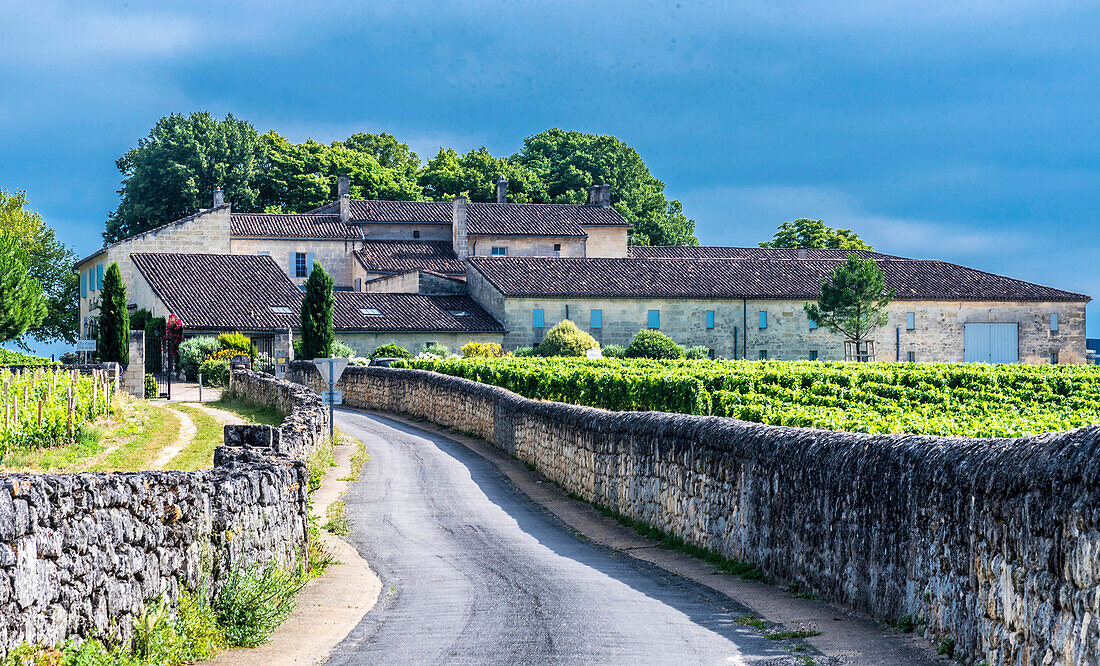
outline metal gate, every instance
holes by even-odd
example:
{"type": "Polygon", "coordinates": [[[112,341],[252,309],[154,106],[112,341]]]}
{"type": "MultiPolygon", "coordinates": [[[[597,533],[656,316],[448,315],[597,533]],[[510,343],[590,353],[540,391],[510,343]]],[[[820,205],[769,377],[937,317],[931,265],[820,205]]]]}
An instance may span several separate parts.
{"type": "Polygon", "coordinates": [[[964,327],[964,361],[1003,364],[1019,362],[1018,323],[966,323],[964,327]]]}
{"type": "Polygon", "coordinates": [[[164,342],[164,331],[155,331],[151,339],[146,342],[146,373],[155,377],[157,388],[157,398],[170,400],[173,380],[172,374],[173,370],[173,360],[168,352],[167,346],[164,342]]]}

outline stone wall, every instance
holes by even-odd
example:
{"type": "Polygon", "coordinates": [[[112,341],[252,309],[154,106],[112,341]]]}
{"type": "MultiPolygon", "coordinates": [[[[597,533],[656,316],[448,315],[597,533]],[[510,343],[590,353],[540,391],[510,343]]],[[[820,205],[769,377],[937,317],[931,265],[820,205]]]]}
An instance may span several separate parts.
{"type": "MultiPolygon", "coordinates": [[[[336,287],[350,287],[354,285],[354,271],[358,263],[352,254],[360,247],[360,241],[348,239],[285,239],[265,238],[261,239],[233,238],[231,242],[231,254],[255,255],[266,252],[297,286],[305,283],[306,277],[295,277],[294,254],[299,253],[311,254],[314,261],[319,262],[333,279],[336,287]]],[[[312,264],[308,264],[307,269],[312,271],[312,264]]]]}
{"type": "Polygon", "coordinates": [[[100,636],[127,640],[147,600],[165,595],[175,600],[181,586],[213,594],[233,567],[274,560],[287,568],[307,558],[308,520],[308,474],[304,459],[328,423],[318,396],[302,387],[246,371],[234,375],[234,389],[252,402],[273,405],[289,414],[281,427],[265,433],[272,446],[256,446],[262,434],[247,428],[227,427],[225,445],[216,450],[216,468],[194,472],[149,471],[128,473],[12,474],[0,476],[0,654],[23,642],[56,644],[71,636],[100,636]]]}
{"type": "MultiPolygon", "coordinates": [[[[1097,664],[1100,642],[1100,427],[1008,440],[866,435],[750,424],[731,419],[646,412],[621,413],[523,398],[502,389],[421,370],[348,368],[339,384],[346,405],[406,413],[482,437],[530,464],[568,491],[722,554],[753,563],[779,584],[798,583],[830,600],[889,622],[910,614],[931,640],[955,639],[957,653],[966,663],[1013,664],[1097,664]]],[[[288,378],[317,385],[319,378],[310,364],[294,363],[288,378]]]]}

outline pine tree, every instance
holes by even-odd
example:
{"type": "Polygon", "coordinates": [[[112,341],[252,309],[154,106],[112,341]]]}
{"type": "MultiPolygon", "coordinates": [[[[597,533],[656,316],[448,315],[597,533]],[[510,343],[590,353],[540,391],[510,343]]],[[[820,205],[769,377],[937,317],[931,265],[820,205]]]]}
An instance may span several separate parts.
{"type": "Polygon", "coordinates": [[[28,274],[28,255],[19,242],[13,237],[3,233],[0,237],[0,342],[18,338],[28,330],[41,324],[47,314],[46,299],[40,284],[28,274]]]}
{"type": "Polygon", "coordinates": [[[305,284],[305,289],[301,309],[302,353],[305,360],[331,356],[334,336],[333,331],[333,310],[334,304],[333,289],[334,281],[324,270],[320,264],[315,262],[305,284]]]}
{"type": "Polygon", "coordinates": [[[862,260],[852,253],[845,263],[836,266],[829,277],[822,280],[821,296],[817,303],[804,303],[804,309],[809,319],[819,325],[840,333],[849,341],[855,343],[858,357],[866,337],[878,327],[887,324],[886,307],[895,295],[893,290],[887,291],[883,274],[873,259],[862,260]]]}
{"type": "Polygon", "coordinates": [[[121,272],[116,261],[108,267],[104,279],[99,312],[98,354],[100,362],[117,362],[126,366],[129,362],[129,333],[130,327],[126,289],[122,279],[121,272]]]}

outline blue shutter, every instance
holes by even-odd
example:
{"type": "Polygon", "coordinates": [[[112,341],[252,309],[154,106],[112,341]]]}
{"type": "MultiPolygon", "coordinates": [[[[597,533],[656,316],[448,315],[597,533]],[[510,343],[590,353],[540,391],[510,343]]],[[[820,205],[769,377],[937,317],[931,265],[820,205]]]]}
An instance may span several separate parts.
{"type": "Polygon", "coordinates": [[[297,253],[292,251],[290,254],[290,259],[289,266],[288,275],[292,277],[297,277],[297,273],[296,264],[297,253]]]}
{"type": "Polygon", "coordinates": [[[1059,317],[1058,313],[1051,313],[1050,318],[1050,330],[1053,332],[1057,332],[1059,329],[1059,317]]]}
{"type": "Polygon", "coordinates": [[[767,319],[767,311],[759,311],[759,328],[763,329],[767,328],[768,324],[767,319]]]}
{"type": "Polygon", "coordinates": [[[715,311],[709,309],[706,313],[706,328],[711,329],[715,328],[715,311]]]}
{"type": "Polygon", "coordinates": [[[538,328],[545,326],[544,311],[543,309],[532,309],[532,317],[533,327],[538,328]]]}
{"type": "MultiPolygon", "coordinates": [[[[817,329],[818,327],[818,323],[812,319],[810,319],[809,322],[809,329],[812,331],[817,329]]],[[[817,360],[815,359],[810,359],[813,360],[817,360]]]]}
{"type": "Polygon", "coordinates": [[[311,273],[314,263],[314,253],[310,251],[307,255],[306,262],[307,262],[306,271],[307,277],[311,273]]]}
{"type": "Polygon", "coordinates": [[[602,309],[593,309],[590,313],[590,328],[595,329],[602,328],[602,309]]]}
{"type": "Polygon", "coordinates": [[[915,312],[906,312],[906,330],[915,330],[915,312]]]}
{"type": "Polygon", "coordinates": [[[648,328],[654,329],[658,329],[660,326],[660,314],[659,310],[648,310],[648,328]]]}
{"type": "Polygon", "coordinates": [[[88,283],[86,274],[82,272],[80,275],[80,294],[82,298],[87,297],[88,293],[88,283]]]}
{"type": "Polygon", "coordinates": [[[104,272],[102,263],[96,266],[96,290],[102,290],[103,286],[103,276],[104,272]]]}

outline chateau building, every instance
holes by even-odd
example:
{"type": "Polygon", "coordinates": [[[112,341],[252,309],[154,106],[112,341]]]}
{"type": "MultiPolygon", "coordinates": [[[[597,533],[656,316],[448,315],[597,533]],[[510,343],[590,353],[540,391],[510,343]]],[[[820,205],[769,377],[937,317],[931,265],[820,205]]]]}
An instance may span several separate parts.
{"type": "MultiPolygon", "coordinates": [[[[662,330],[683,345],[703,345],[716,357],[755,359],[843,360],[843,338],[810,323],[801,305],[818,297],[822,280],[853,251],[707,247],[630,247],[629,224],[611,205],[608,185],[592,186],[586,205],[507,203],[507,181],[498,181],[496,203],[469,202],[461,196],[450,202],[368,201],[349,198],[347,177],[340,177],[337,200],[304,214],[234,213],[219,190],[210,209],[106,246],[79,262],[81,337],[94,337],[103,274],[110,263],[119,263],[132,309],[146,308],[156,316],[178,315],[189,335],[241,330],[262,344],[278,331],[298,328],[302,286],[316,261],[334,278],[336,286],[334,320],[337,337],[364,355],[385,342],[395,342],[415,352],[431,341],[456,350],[468,341],[500,342],[508,349],[537,344],[550,327],[567,317],[604,344],[627,344],[640,329],[662,330]]],[[[1085,306],[1090,297],[944,262],[857,251],[877,263],[896,296],[889,306],[889,322],[874,334],[877,361],[1085,363],[1085,306]]]]}

